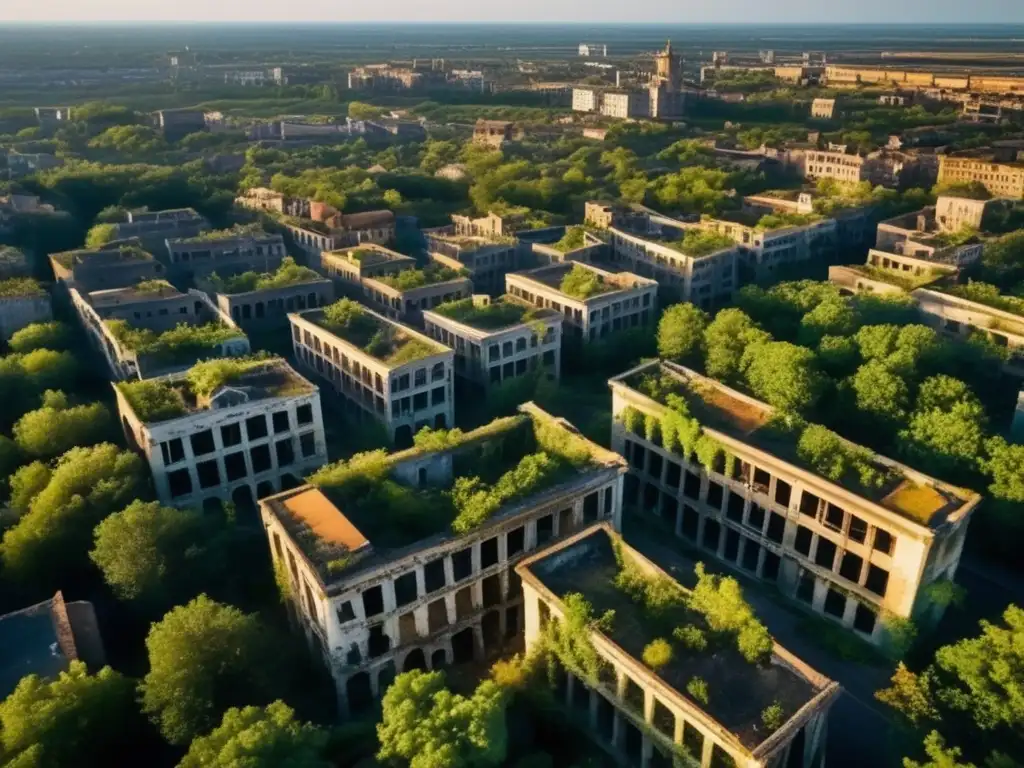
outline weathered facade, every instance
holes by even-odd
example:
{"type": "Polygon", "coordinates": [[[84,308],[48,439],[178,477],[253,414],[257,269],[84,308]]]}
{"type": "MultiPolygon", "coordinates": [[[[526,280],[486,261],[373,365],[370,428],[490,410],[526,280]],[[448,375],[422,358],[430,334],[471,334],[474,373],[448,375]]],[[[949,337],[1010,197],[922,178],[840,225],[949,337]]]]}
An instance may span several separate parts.
{"type": "MultiPolygon", "coordinates": [[[[515,567],[522,582],[527,650],[542,645],[549,623],[570,620],[570,610],[562,600],[569,592],[581,594],[601,614],[606,608],[615,614],[610,627],[589,629],[589,643],[597,658],[598,672],[578,668],[572,659],[564,659],[555,675],[555,697],[590,737],[619,763],[640,768],[718,768],[729,765],[738,768],[819,768],[823,767],[828,715],[841,690],[839,686],[775,643],[767,663],[751,663],[734,650],[716,647],[716,652],[685,650],[656,672],[641,660],[645,642],[658,636],[643,608],[622,592],[617,597],[610,576],[623,567],[644,578],[671,584],[675,579],[625,543],[605,521],[534,554],[515,567]],[[700,679],[710,688],[710,699],[701,706],[688,691],[687,680],[700,679]],[[781,723],[770,728],[761,723],[761,712],[770,705],[779,706],[781,723]]],[[[680,599],[687,592],[679,587],[680,599]]]]}
{"type": "Polygon", "coordinates": [[[496,296],[504,292],[504,282],[506,274],[520,268],[531,250],[529,244],[520,242],[509,236],[486,237],[456,234],[453,227],[436,230],[428,230],[426,234],[428,255],[431,260],[448,268],[465,271],[471,281],[475,291],[496,296]]]}
{"type": "Polygon", "coordinates": [[[519,377],[536,375],[541,369],[553,381],[560,379],[562,315],[552,310],[536,309],[522,305],[510,296],[492,301],[488,296],[476,296],[471,299],[444,305],[423,313],[426,334],[455,350],[455,374],[485,389],[519,377]],[[487,313],[489,308],[503,315],[507,312],[509,316],[504,322],[487,313]],[[469,312],[461,311],[470,303],[475,306],[469,312]]]}
{"type": "Polygon", "coordinates": [[[13,280],[0,280],[0,339],[7,340],[16,332],[33,323],[47,321],[52,318],[51,297],[38,283],[29,279],[15,279],[13,280]]]}
{"type": "Polygon", "coordinates": [[[340,507],[333,500],[339,492],[326,477],[322,488],[308,486],[260,501],[273,560],[288,578],[291,613],[315,651],[322,655],[336,686],[341,713],[356,714],[384,693],[396,674],[413,669],[438,669],[450,664],[482,660],[523,633],[521,589],[513,566],[530,552],[597,520],[610,520],[617,527],[623,460],[618,456],[578,436],[568,424],[527,403],[518,417],[503,419],[464,435],[458,444],[434,451],[415,448],[386,457],[386,478],[397,496],[403,487],[421,495],[422,505],[440,498],[459,476],[481,473],[481,461],[513,464],[534,440],[549,448],[546,438],[572,440],[575,453],[584,452],[588,459],[579,469],[501,506],[486,520],[462,535],[455,534],[444,517],[430,530],[413,531],[392,518],[402,511],[380,506],[369,509],[351,499],[340,507]]]}
{"type": "Polygon", "coordinates": [[[940,155],[939,161],[938,183],[948,184],[976,182],[981,184],[993,195],[1017,200],[1024,199],[1024,164],[1017,162],[1011,163],[995,162],[993,158],[947,155],[940,155]]]}
{"type": "Polygon", "coordinates": [[[215,272],[223,276],[251,270],[270,273],[279,267],[286,254],[283,237],[276,234],[268,234],[258,229],[237,229],[212,232],[192,237],[168,239],[166,245],[169,260],[168,269],[173,274],[191,279],[206,277],[215,272]]]}
{"type": "Polygon", "coordinates": [[[115,229],[115,239],[120,240],[137,238],[145,249],[161,258],[167,258],[167,240],[172,239],[196,237],[209,229],[209,222],[191,208],[159,211],[129,212],[127,221],[113,225],[115,229]]]}
{"type": "Polygon", "coordinates": [[[970,517],[981,498],[972,492],[950,486],[881,456],[871,456],[874,468],[888,478],[878,491],[853,490],[795,464],[758,439],[757,432],[771,417],[770,407],[681,366],[654,361],[612,379],[613,407],[612,447],[627,457],[632,470],[624,494],[624,508],[637,515],[660,521],[676,538],[724,563],[776,585],[783,594],[879,645],[887,641],[886,625],[894,616],[932,625],[941,615],[944,605],[930,600],[927,587],[939,580],[955,578],[970,517]],[[687,460],[626,426],[635,411],[657,422],[669,409],[639,390],[648,374],[675,384],[693,408],[705,434],[720,444],[722,450],[712,467],[703,467],[691,456],[687,460]]]}
{"type": "Polygon", "coordinates": [[[289,312],[325,306],[334,301],[334,287],[332,281],[325,279],[305,281],[277,288],[256,290],[238,293],[222,293],[208,290],[220,310],[242,326],[264,327],[287,326],[289,312]]]}
{"type": "Polygon", "coordinates": [[[173,377],[153,384],[181,391],[184,413],[177,417],[154,421],[135,411],[130,393],[132,384],[114,386],[121,423],[129,444],[141,452],[149,464],[158,498],[165,504],[187,508],[200,508],[214,500],[254,506],[256,499],[299,484],[301,478],[328,460],[318,388],[296,373],[284,360],[273,358],[202,398],[190,393],[183,377],[173,377]]]}
{"type": "Polygon", "coordinates": [[[566,335],[576,341],[585,343],[603,339],[616,332],[652,325],[657,315],[657,297],[658,285],[656,281],[626,272],[612,272],[589,265],[574,263],[560,263],[506,276],[507,292],[518,299],[537,307],[551,309],[562,314],[566,335]],[[561,290],[562,281],[572,270],[577,268],[587,270],[598,278],[599,290],[584,299],[570,295],[561,290]]]}
{"type": "Polygon", "coordinates": [[[361,344],[346,338],[325,324],[323,310],[308,310],[289,315],[292,330],[293,348],[300,365],[329,382],[337,393],[343,397],[352,416],[372,418],[383,425],[390,439],[401,445],[411,444],[413,435],[425,426],[448,429],[454,424],[453,373],[454,352],[420,333],[369,310],[363,310],[364,319],[375,325],[388,344],[387,352],[369,351],[361,344]]]}

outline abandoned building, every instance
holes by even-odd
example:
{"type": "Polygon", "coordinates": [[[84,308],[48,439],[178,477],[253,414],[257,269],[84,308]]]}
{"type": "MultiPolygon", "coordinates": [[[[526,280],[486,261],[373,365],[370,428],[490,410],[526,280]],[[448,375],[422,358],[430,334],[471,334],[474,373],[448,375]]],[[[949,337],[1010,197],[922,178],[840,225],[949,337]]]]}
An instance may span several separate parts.
{"type": "Polygon", "coordinates": [[[809,468],[767,433],[771,407],[679,365],[654,361],[609,380],[613,395],[612,447],[626,457],[631,467],[624,494],[624,509],[660,525],[689,547],[777,586],[782,594],[879,645],[886,643],[888,617],[911,618],[922,627],[938,621],[945,606],[929,598],[929,585],[954,578],[971,515],[981,499],[976,493],[957,488],[836,438],[841,447],[862,462],[860,476],[873,479],[869,487],[847,477],[831,480],[809,468]],[[710,466],[705,466],[675,442],[671,449],[657,426],[669,414],[670,393],[684,400],[701,434],[718,446],[710,466]]]}
{"type": "Polygon", "coordinates": [[[395,239],[395,215],[390,209],[349,214],[342,214],[330,206],[312,201],[298,201],[301,213],[296,220],[288,219],[283,223],[296,246],[317,260],[322,252],[348,248],[359,245],[390,245],[395,239]]]}
{"type": "Polygon", "coordinates": [[[83,293],[100,290],[127,287],[141,282],[161,278],[164,273],[164,266],[140,246],[141,242],[137,239],[109,243],[97,249],[83,249],[51,254],[48,259],[58,285],[65,290],[75,287],[83,293]]]}
{"type": "Polygon", "coordinates": [[[0,339],[5,341],[18,331],[33,323],[47,321],[52,318],[51,297],[41,284],[32,278],[18,277],[0,281],[0,339]]]}
{"type": "Polygon", "coordinates": [[[159,501],[173,506],[197,508],[231,502],[245,509],[254,509],[256,499],[299,484],[302,477],[326,462],[327,452],[318,388],[294,371],[282,358],[240,358],[213,392],[197,392],[187,373],[157,380],[122,382],[114,386],[122,426],[129,444],[141,452],[148,461],[159,501]],[[150,411],[156,393],[164,406],[155,413],[150,411]]]}
{"type": "Polygon", "coordinates": [[[336,393],[342,396],[348,413],[355,420],[369,418],[383,424],[389,440],[402,447],[412,444],[414,434],[424,427],[449,428],[454,424],[453,371],[454,352],[419,332],[349,301],[349,316],[331,322],[335,305],[322,309],[313,309],[289,315],[294,353],[301,366],[330,383],[336,393]]]}
{"type": "Polygon", "coordinates": [[[283,238],[277,234],[268,234],[258,227],[236,227],[231,229],[206,232],[195,236],[167,239],[168,271],[173,275],[192,280],[216,273],[222,276],[253,270],[261,272],[270,272],[278,268],[286,254],[283,238]]]}
{"type": "Polygon", "coordinates": [[[250,351],[249,340],[230,316],[220,311],[202,291],[191,289],[183,294],[165,280],[156,279],[140,282],[126,287],[83,292],[73,285],[68,288],[71,305],[86,333],[91,345],[100,353],[106,362],[109,374],[115,380],[152,377],[181,371],[200,359],[244,355],[250,351]],[[192,344],[181,343],[181,337],[192,333],[197,341],[192,344]]]}
{"type": "Polygon", "coordinates": [[[506,142],[512,141],[514,126],[513,122],[503,121],[478,119],[474,127],[473,138],[473,143],[487,146],[498,149],[506,142]]]}
{"type": "Polygon", "coordinates": [[[297,276],[294,282],[275,280],[267,287],[260,287],[258,280],[248,280],[246,274],[215,283],[200,280],[199,287],[209,295],[221,312],[227,315],[244,328],[268,328],[289,326],[288,314],[295,311],[326,306],[334,301],[334,286],[332,282],[309,269],[307,274],[297,276]]]}
{"type": "Polygon", "coordinates": [[[555,698],[594,741],[622,764],[644,768],[670,768],[674,766],[756,768],[819,768],[823,767],[829,710],[842,688],[775,643],[768,659],[749,661],[734,644],[721,643],[712,650],[684,644],[674,632],[672,637],[681,649],[655,670],[648,665],[645,651],[653,641],[671,642],[658,634],[667,620],[701,638],[707,618],[686,602],[690,592],[677,584],[675,579],[626,543],[605,520],[524,559],[514,568],[522,583],[526,649],[541,645],[552,622],[573,621],[565,597],[580,594],[591,606],[596,620],[607,611],[615,612],[609,626],[587,628],[596,663],[584,668],[575,658],[560,658],[554,677],[555,698]],[[659,585],[660,615],[626,589],[622,577],[659,585]],[[694,681],[704,684],[703,702],[694,681]],[[770,710],[778,716],[770,723],[764,714],[770,710]]]}
{"type": "Polygon", "coordinates": [[[560,379],[562,315],[554,310],[536,308],[508,296],[493,300],[484,294],[444,304],[423,313],[426,334],[455,350],[454,370],[457,376],[484,389],[525,376],[535,376],[542,371],[552,381],[560,379]]]}
{"type": "Polygon", "coordinates": [[[66,602],[59,590],[52,598],[32,606],[0,616],[0,648],[5,649],[0,661],[0,697],[6,698],[24,677],[34,674],[46,680],[53,680],[68,669],[71,661],[82,661],[95,673],[107,662],[94,608],[90,602],[82,601],[66,602]]]}
{"type": "MultiPolygon", "coordinates": [[[[609,239],[609,258],[612,264],[631,273],[656,280],[664,297],[676,301],[687,301],[709,310],[730,301],[739,284],[740,248],[724,236],[718,243],[711,240],[697,248],[688,248],[682,243],[687,231],[678,221],[646,211],[625,213],[616,213],[606,228],[609,239]]],[[[587,204],[595,206],[587,218],[604,221],[606,217],[600,204],[587,204]]]]}
{"type": "Polygon", "coordinates": [[[161,259],[167,259],[167,241],[172,239],[196,237],[209,229],[209,222],[192,208],[158,211],[137,211],[127,213],[127,221],[114,224],[114,239],[119,240],[138,238],[143,248],[161,259]]]}
{"type": "Polygon", "coordinates": [[[381,457],[373,456],[324,468],[307,486],[261,500],[260,508],[273,560],[289,580],[290,614],[332,674],[342,714],[362,712],[380,697],[397,674],[413,669],[439,669],[450,664],[485,660],[509,642],[517,642],[523,631],[520,582],[512,567],[530,552],[600,519],[618,524],[621,477],[626,470],[623,458],[579,436],[572,426],[529,403],[520,406],[520,413],[453,438],[436,448],[418,447],[381,457]],[[479,474],[481,482],[494,483],[539,451],[546,452],[549,471],[510,498],[505,496],[486,518],[468,520],[447,492],[456,480],[479,474]]]}
{"type": "Polygon", "coordinates": [[[522,268],[530,252],[529,244],[518,241],[512,236],[503,234],[479,235],[459,234],[459,228],[452,226],[425,231],[428,256],[435,263],[453,270],[463,270],[472,282],[474,291],[495,296],[504,292],[506,274],[522,268]]]}
{"type": "Polygon", "coordinates": [[[657,295],[658,285],[657,281],[625,272],[613,272],[590,265],[565,262],[507,275],[506,282],[509,294],[538,308],[549,308],[563,315],[565,339],[583,343],[597,341],[617,332],[652,325],[657,315],[657,295]],[[567,278],[572,274],[584,271],[591,276],[589,286],[582,292],[568,287],[567,278]],[[563,285],[574,292],[568,293],[563,289],[563,285]]]}

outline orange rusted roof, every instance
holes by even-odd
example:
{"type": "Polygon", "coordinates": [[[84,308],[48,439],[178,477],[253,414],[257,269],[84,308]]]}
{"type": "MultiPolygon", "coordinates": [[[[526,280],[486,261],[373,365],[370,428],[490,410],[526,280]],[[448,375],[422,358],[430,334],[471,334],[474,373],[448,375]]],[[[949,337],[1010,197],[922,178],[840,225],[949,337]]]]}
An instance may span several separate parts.
{"type": "Polygon", "coordinates": [[[319,489],[311,488],[286,499],[283,504],[288,511],[297,518],[303,521],[316,536],[325,542],[337,545],[353,552],[369,544],[368,540],[319,489]]]}

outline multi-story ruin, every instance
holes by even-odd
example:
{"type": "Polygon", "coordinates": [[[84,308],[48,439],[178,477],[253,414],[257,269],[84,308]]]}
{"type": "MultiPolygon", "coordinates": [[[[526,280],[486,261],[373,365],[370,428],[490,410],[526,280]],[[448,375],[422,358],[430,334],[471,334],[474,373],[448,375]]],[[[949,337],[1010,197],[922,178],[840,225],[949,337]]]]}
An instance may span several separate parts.
{"type": "Polygon", "coordinates": [[[253,507],[256,499],[299,484],[299,479],[326,462],[327,454],[318,388],[294,371],[283,359],[257,357],[234,360],[230,366],[216,371],[220,378],[210,390],[211,371],[204,371],[201,378],[190,376],[191,371],[161,379],[118,383],[114,386],[120,418],[128,443],[143,454],[150,466],[158,498],[168,505],[197,508],[218,500],[253,507]]]}
{"type": "Polygon", "coordinates": [[[477,295],[470,298],[443,304],[423,313],[426,334],[455,350],[455,374],[484,389],[527,376],[535,376],[542,372],[552,381],[560,378],[562,315],[550,309],[538,309],[507,295],[493,301],[489,296],[477,295]]]}
{"type": "Polygon", "coordinates": [[[402,446],[412,444],[413,436],[424,427],[447,428],[453,426],[454,410],[452,371],[454,352],[421,333],[369,310],[350,300],[344,300],[325,308],[289,314],[294,352],[301,366],[329,382],[335,391],[343,397],[349,414],[358,419],[366,417],[383,424],[389,439],[402,446]]]}
{"type": "Polygon", "coordinates": [[[907,618],[928,626],[940,618],[945,604],[930,597],[929,586],[955,577],[972,512],[981,500],[977,493],[957,488],[834,436],[833,460],[844,468],[841,474],[825,474],[796,449],[798,434],[786,434],[771,425],[771,407],[679,365],[652,361],[610,380],[613,397],[612,447],[626,457],[631,467],[623,495],[624,510],[653,522],[691,548],[776,586],[784,595],[854,631],[872,643],[885,644],[890,624],[907,618]]]}
{"type": "Polygon", "coordinates": [[[514,565],[533,551],[602,519],[618,523],[621,477],[626,467],[621,457],[582,438],[566,421],[550,416],[532,404],[524,404],[517,415],[431,445],[391,454],[378,452],[325,468],[310,479],[314,484],[261,500],[260,507],[275,566],[287,583],[291,615],[332,675],[342,713],[361,712],[383,693],[398,673],[484,659],[523,633],[522,596],[514,565]],[[445,491],[463,486],[472,477],[478,478],[476,488],[489,494],[486,509],[445,491]],[[519,481],[517,468],[529,465],[538,469],[519,481]]]}
{"type": "Polygon", "coordinates": [[[589,647],[586,655],[558,654],[553,695],[588,736],[622,764],[644,768],[668,768],[672,766],[766,768],[819,768],[823,766],[829,710],[842,692],[839,686],[785,649],[772,642],[759,659],[742,653],[736,634],[718,635],[713,651],[701,640],[711,633],[707,617],[689,601],[693,593],[620,538],[608,522],[602,522],[530,556],[515,567],[522,583],[526,650],[552,648],[544,639],[554,622],[566,623],[587,635],[572,642],[589,647]],[[591,608],[594,622],[579,629],[572,596],[581,596],[591,608]],[[652,669],[646,650],[657,641],[674,650],[664,663],[652,669]],[[636,594],[645,585],[657,586],[659,604],[653,607],[636,594]],[[600,622],[605,612],[612,612],[610,622],[600,622]]]}

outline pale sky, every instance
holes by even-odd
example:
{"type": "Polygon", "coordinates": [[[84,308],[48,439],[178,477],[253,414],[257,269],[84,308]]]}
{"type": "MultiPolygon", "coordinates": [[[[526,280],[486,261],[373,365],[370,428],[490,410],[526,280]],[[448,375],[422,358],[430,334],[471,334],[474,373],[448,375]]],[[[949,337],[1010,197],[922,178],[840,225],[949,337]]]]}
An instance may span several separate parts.
{"type": "Polygon", "coordinates": [[[282,0],[172,0],[168,2],[137,0],[0,0],[0,22],[19,21],[62,23],[113,21],[291,21],[296,22],[393,21],[397,22],[504,21],[601,23],[606,22],[729,23],[857,22],[862,23],[1024,23],[1024,0],[841,0],[630,0],[514,0],[497,3],[474,0],[394,0],[378,3],[353,0],[290,3],[282,0]]]}

